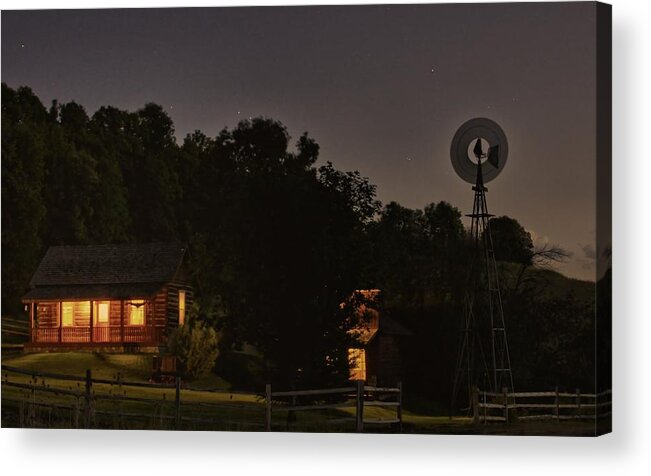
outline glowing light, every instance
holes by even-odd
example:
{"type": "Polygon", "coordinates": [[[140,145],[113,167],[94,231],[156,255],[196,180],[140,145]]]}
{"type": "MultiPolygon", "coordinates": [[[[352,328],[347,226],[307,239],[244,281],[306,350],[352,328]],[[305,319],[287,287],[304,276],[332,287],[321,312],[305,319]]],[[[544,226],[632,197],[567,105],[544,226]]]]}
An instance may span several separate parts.
{"type": "Polygon", "coordinates": [[[96,322],[99,324],[108,324],[109,320],[109,304],[108,300],[103,302],[97,302],[97,313],[96,322]]]}
{"type": "Polygon", "coordinates": [[[185,321],[186,307],[186,294],[185,290],[179,290],[178,295],[179,322],[179,325],[183,325],[185,321]]]}
{"type": "Polygon", "coordinates": [[[348,354],[350,365],[350,380],[366,380],[366,357],[364,349],[350,348],[348,350],[348,354]]]}
{"type": "Polygon", "coordinates": [[[145,309],[145,304],[144,300],[133,300],[128,303],[129,305],[129,325],[144,325],[145,309]]]}
{"type": "Polygon", "coordinates": [[[69,327],[74,326],[74,302],[62,302],[62,310],[61,323],[63,327],[69,327]]]}

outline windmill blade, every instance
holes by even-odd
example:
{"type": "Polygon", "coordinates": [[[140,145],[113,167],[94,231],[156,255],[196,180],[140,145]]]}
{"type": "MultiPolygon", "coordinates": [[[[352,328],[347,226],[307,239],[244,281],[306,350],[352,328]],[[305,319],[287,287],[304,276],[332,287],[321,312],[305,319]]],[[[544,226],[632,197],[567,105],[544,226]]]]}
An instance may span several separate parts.
{"type": "Polygon", "coordinates": [[[455,172],[466,182],[474,185],[477,179],[478,167],[478,160],[485,157],[490,165],[482,169],[483,182],[486,183],[496,178],[505,167],[508,157],[508,144],[505,133],[498,124],[488,118],[474,118],[462,124],[454,135],[450,148],[450,158],[455,172]],[[489,147],[488,153],[484,155],[482,140],[488,143],[489,147]]]}
{"type": "Polygon", "coordinates": [[[493,166],[496,168],[499,168],[499,144],[494,146],[489,147],[488,156],[488,162],[493,166]]]}

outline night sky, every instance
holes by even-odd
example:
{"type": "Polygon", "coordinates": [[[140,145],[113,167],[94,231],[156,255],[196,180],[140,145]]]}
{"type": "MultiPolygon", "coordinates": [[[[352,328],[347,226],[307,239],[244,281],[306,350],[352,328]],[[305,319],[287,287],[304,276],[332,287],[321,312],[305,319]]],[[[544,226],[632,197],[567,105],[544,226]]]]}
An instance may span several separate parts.
{"type": "Polygon", "coordinates": [[[249,116],[269,116],[284,123],[295,140],[306,130],[321,145],[321,161],[330,160],[340,169],[358,170],[378,186],[378,198],[414,208],[445,199],[467,213],[473,198],[470,186],[455,175],[449,159],[450,140],[461,123],[475,116],[488,117],[500,123],[509,140],[509,160],[504,172],[487,186],[489,211],[514,217],[530,231],[539,245],[547,240],[573,253],[570,261],[557,269],[572,277],[595,279],[595,11],[593,3],[525,4],[236,8],[2,12],[2,80],[12,87],[29,85],[47,106],[55,98],[62,102],[73,100],[85,106],[90,115],[103,104],[134,110],[151,101],[163,105],[174,121],[178,140],[196,128],[211,136],[249,116]]]}

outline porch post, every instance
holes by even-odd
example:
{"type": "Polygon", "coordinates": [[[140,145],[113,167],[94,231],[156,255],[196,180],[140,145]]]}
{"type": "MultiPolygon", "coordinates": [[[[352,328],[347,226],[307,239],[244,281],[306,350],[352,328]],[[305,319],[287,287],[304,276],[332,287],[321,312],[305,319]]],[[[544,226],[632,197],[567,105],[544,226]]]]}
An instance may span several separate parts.
{"type": "Polygon", "coordinates": [[[59,343],[63,342],[62,341],[62,301],[59,301],[59,306],[58,316],[59,320],[58,339],[59,343]]]}
{"type": "Polygon", "coordinates": [[[124,300],[120,300],[120,335],[121,343],[124,343],[124,300]]]}
{"type": "Polygon", "coordinates": [[[34,336],[35,308],[35,304],[34,302],[30,302],[30,310],[29,308],[30,318],[29,339],[30,342],[34,342],[34,336]]]}
{"type": "Polygon", "coordinates": [[[91,299],[90,304],[90,342],[91,344],[94,340],[94,335],[93,337],[94,331],[94,314],[93,303],[94,303],[91,299]]]}
{"type": "Polygon", "coordinates": [[[150,343],[155,342],[155,329],[154,325],[155,309],[155,305],[154,307],[155,300],[146,300],[146,314],[145,319],[149,318],[150,336],[149,341],[150,343]]]}

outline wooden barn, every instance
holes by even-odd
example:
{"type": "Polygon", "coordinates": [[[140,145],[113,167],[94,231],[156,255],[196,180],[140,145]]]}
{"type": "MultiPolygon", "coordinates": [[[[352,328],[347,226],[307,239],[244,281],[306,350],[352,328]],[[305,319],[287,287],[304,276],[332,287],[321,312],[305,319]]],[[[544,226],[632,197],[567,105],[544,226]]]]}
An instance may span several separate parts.
{"type": "Polygon", "coordinates": [[[364,296],[368,303],[360,306],[358,312],[366,314],[367,324],[361,329],[357,329],[361,347],[349,349],[349,358],[351,362],[351,380],[364,380],[372,385],[387,386],[393,386],[402,379],[401,371],[402,367],[401,348],[413,333],[384,313],[380,312],[375,305],[380,293],[378,289],[357,291],[364,296]]]}
{"type": "Polygon", "coordinates": [[[164,342],[170,330],[184,323],[187,311],[192,302],[192,289],[189,285],[184,266],[187,246],[177,243],[152,243],[148,244],[124,244],[50,247],[38,267],[30,283],[30,290],[22,299],[30,314],[30,339],[25,348],[35,350],[75,350],[83,348],[110,350],[135,350],[156,352],[164,342]]]}

